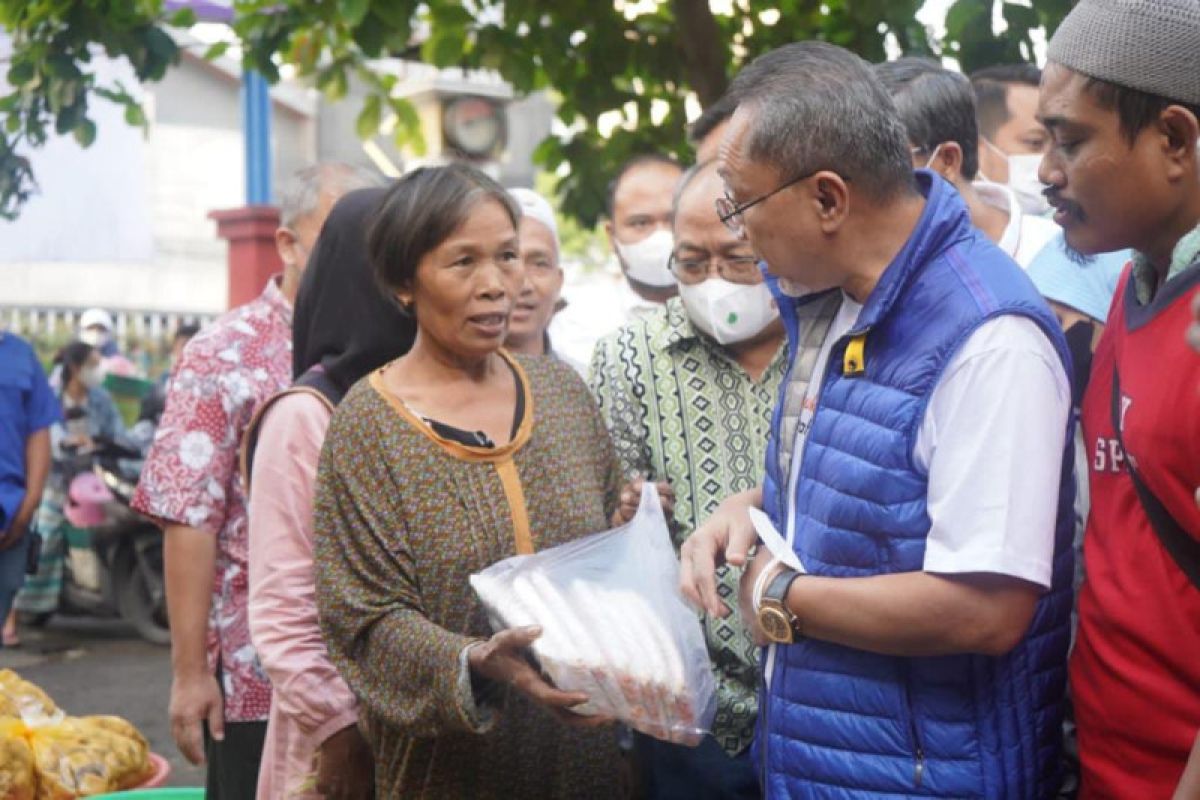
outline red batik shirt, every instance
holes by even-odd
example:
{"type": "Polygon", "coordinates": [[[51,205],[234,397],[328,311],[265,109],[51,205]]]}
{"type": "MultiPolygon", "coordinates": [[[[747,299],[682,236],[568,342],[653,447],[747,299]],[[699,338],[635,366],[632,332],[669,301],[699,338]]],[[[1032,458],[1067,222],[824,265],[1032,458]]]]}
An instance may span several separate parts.
{"type": "Polygon", "coordinates": [[[239,446],[243,432],[261,403],[291,383],[292,355],[291,307],[273,279],[257,299],[230,311],[200,332],[185,348],[171,382],[165,410],[139,482],[133,508],[165,524],[185,525],[217,536],[218,547],[208,634],[209,663],[214,672],[220,664],[225,696],[225,718],[232,722],[267,720],[272,689],[251,644],[248,617],[248,506],[239,470],[239,446]]]}

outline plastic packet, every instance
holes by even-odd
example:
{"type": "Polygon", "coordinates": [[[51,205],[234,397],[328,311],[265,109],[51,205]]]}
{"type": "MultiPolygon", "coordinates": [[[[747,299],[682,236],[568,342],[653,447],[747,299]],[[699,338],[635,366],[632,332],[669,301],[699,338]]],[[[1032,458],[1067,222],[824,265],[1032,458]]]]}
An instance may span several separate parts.
{"type": "Polygon", "coordinates": [[[531,648],[548,679],[561,690],[586,693],[590,701],[573,709],[577,714],[610,716],[652,737],[695,747],[711,726],[716,706],[716,688],[700,620],[678,591],[679,567],[656,489],[647,481],[636,516],[625,525],[534,554],[508,558],[470,577],[471,584],[488,611],[494,630],[538,624],[544,631],[531,648]]]}

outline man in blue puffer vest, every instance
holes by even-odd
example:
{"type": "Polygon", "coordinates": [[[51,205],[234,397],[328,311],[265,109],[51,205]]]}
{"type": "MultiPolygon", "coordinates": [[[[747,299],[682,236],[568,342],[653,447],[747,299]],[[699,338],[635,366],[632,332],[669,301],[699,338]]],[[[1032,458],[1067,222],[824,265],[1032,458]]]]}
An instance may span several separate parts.
{"type": "Polygon", "coordinates": [[[764,486],[728,499],[682,549],[682,589],[711,615],[731,612],[713,584],[714,564],[745,564],[740,611],[767,645],[756,750],[767,798],[926,797],[1047,798],[1058,789],[1060,732],[1071,597],[1073,497],[1068,353],[1059,325],[1021,269],[973,226],[955,189],[928,170],[913,173],[906,137],[890,97],[860,58],[832,45],[806,41],[765,54],[742,71],[731,90],[742,99],[721,145],[720,159],[727,197],[717,203],[721,220],[750,241],[769,269],[789,335],[791,363],[774,417],[764,486]]]}

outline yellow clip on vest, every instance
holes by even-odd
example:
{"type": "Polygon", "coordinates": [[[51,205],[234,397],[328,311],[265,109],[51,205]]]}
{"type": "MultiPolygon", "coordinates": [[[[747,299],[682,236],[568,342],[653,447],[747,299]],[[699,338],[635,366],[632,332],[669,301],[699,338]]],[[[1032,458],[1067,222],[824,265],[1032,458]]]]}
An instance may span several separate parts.
{"type": "Polygon", "coordinates": [[[852,338],[845,349],[843,371],[843,376],[854,376],[863,374],[865,370],[865,349],[866,335],[862,334],[852,338]]]}

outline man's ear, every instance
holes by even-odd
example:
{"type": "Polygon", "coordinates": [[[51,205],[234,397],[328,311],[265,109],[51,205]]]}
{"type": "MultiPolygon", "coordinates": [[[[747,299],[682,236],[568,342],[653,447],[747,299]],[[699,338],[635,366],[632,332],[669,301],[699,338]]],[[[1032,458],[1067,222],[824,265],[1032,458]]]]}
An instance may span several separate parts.
{"type": "Polygon", "coordinates": [[[1188,109],[1179,105],[1171,105],[1162,111],[1157,124],[1162,137],[1163,154],[1172,162],[1172,173],[1184,174],[1180,170],[1196,170],[1198,141],[1200,141],[1200,120],[1188,109]]]}
{"type": "Polygon", "coordinates": [[[842,227],[850,209],[850,195],[848,185],[843,177],[831,171],[822,171],[817,174],[811,182],[811,193],[812,203],[818,214],[818,223],[824,232],[831,233],[842,227]]]}
{"type": "Polygon", "coordinates": [[[962,180],[964,153],[960,143],[948,141],[942,143],[934,160],[928,166],[952,183],[962,180]]]}
{"type": "Polygon", "coordinates": [[[292,266],[295,262],[293,250],[296,242],[296,234],[289,228],[281,226],[276,228],[274,235],[276,250],[281,260],[285,266],[292,266]]]}

